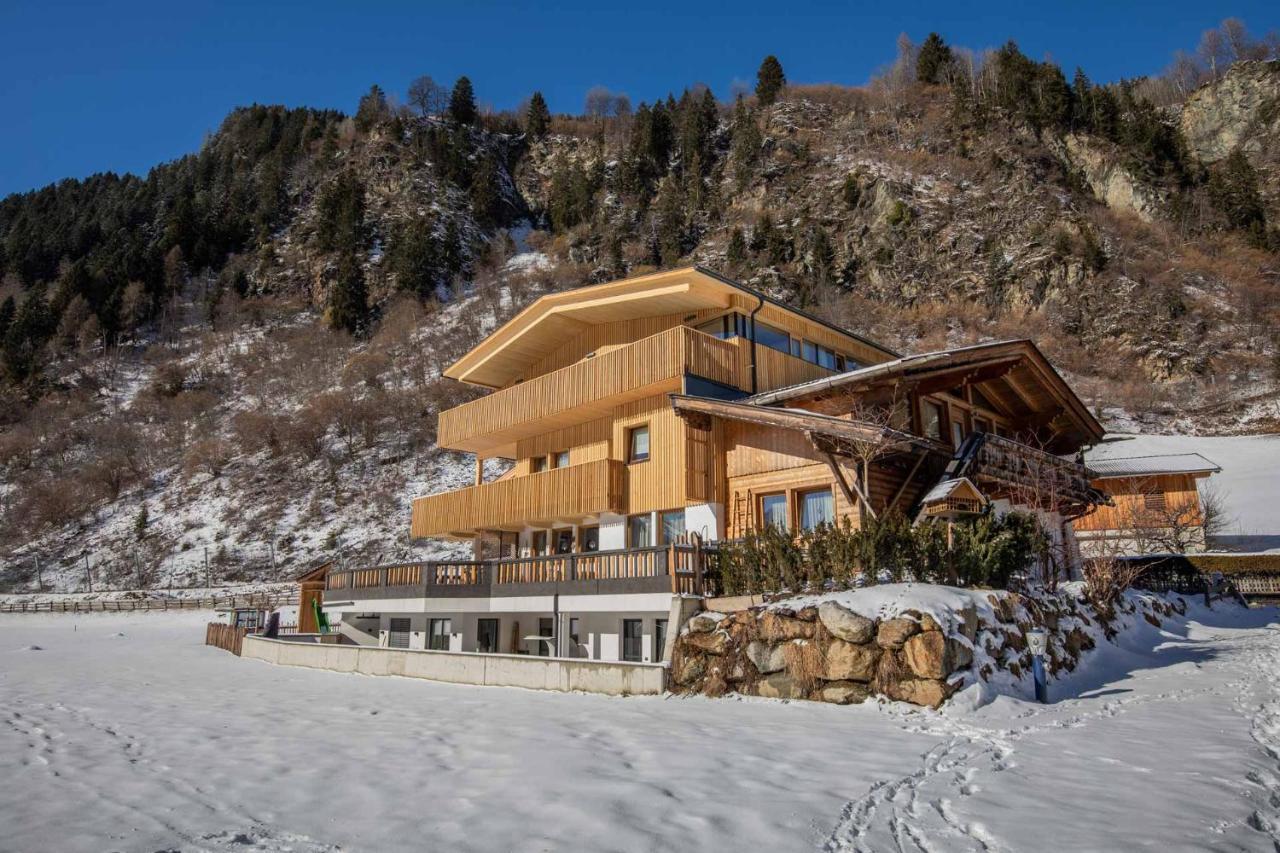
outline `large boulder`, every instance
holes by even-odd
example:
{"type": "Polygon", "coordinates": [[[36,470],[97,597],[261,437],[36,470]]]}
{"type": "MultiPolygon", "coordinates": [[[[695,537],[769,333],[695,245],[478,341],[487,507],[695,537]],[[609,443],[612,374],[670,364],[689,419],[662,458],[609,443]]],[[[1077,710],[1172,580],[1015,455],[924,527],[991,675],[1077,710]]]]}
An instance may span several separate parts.
{"type": "Polygon", "coordinates": [[[882,651],[873,644],[860,645],[833,638],[827,649],[822,679],[830,681],[841,681],[845,680],[865,682],[870,682],[875,676],[877,663],[882,651]]]}
{"type": "Polygon", "coordinates": [[[765,611],[758,621],[758,633],[761,639],[770,642],[782,642],[795,639],[812,639],[815,633],[815,624],[794,617],[773,611],[765,611]]]}
{"type": "Polygon", "coordinates": [[[715,630],[725,618],[725,615],[717,612],[704,612],[695,615],[688,621],[687,626],[689,633],[693,634],[700,633],[709,633],[715,630]]]}
{"type": "Polygon", "coordinates": [[[798,683],[790,676],[781,672],[768,675],[756,683],[756,695],[767,698],[790,699],[799,699],[804,698],[804,694],[798,683]]]}
{"type": "Polygon", "coordinates": [[[875,634],[875,622],[836,603],[827,601],[820,604],[817,609],[818,618],[829,633],[840,639],[851,643],[860,644],[869,642],[875,634]]]}
{"type": "Polygon", "coordinates": [[[758,640],[749,643],[746,648],[746,656],[763,676],[784,670],[786,666],[785,646],[768,643],[758,640]]]}
{"type": "Polygon", "coordinates": [[[729,637],[726,632],[718,630],[712,633],[692,633],[683,638],[687,645],[709,654],[720,655],[724,654],[728,646],[729,637]]]}
{"type": "Polygon", "coordinates": [[[955,690],[944,681],[931,679],[904,679],[891,685],[888,694],[893,699],[917,705],[938,708],[955,690]]]}
{"type": "Polygon", "coordinates": [[[706,661],[703,656],[686,652],[677,655],[673,667],[672,677],[678,685],[685,686],[692,685],[706,673],[706,661]]]}
{"type": "Polygon", "coordinates": [[[815,697],[821,701],[836,704],[847,704],[860,703],[871,697],[871,690],[867,684],[850,681],[838,681],[823,684],[815,693],[815,697]]]}
{"type": "Polygon", "coordinates": [[[972,662],[972,650],[961,641],[947,636],[939,631],[926,631],[909,638],[903,646],[903,657],[908,667],[913,674],[921,678],[936,679],[945,678],[957,669],[972,662]]]}
{"type": "Polygon", "coordinates": [[[876,642],[880,647],[890,649],[900,649],[908,639],[920,632],[920,624],[914,619],[907,617],[899,617],[880,621],[876,637],[876,642]]]}

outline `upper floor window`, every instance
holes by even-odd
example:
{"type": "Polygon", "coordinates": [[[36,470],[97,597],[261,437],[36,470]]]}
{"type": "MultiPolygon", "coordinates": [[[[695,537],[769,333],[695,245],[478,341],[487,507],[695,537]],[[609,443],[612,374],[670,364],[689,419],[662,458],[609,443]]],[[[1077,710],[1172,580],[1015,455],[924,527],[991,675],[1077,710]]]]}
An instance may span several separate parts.
{"type": "Polygon", "coordinates": [[[632,463],[645,461],[649,459],[650,453],[650,442],[649,429],[647,425],[632,427],[628,431],[628,462],[632,463]]]}
{"type": "Polygon", "coordinates": [[[567,467],[570,463],[568,450],[555,452],[551,457],[551,463],[553,468],[560,468],[567,467]]]}
{"type": "Polygon", "coordinates": [[[924,436],[938,441],[942,441],[943,415],[942,406],[934,401],[924,400],[921,404],[921,431],[924,436]]]}
{"type": "Polygon", "coordinates": [[[836,355],[832,350],[819,346],[817,349],[817,361],[818,365],[830,370],[835,370],[837,366],[837,359],[836,355]]]}
{"type": "Polygon", "coordinates": [[[755,341],[764,346],[789,354],[791,350],[791,339],[788,333],[782,330],[757,321],[755,325],[755,341]]]}
{"type": "Polygon", "coordinates": [[[746,318],[742,315],[735,312],[731,312],[694,327],[699,331],[723,340],[734,337],[746,335],[746,318]]]}
{"type": "Polygon", "coordinates": [[[547,470],[547,457],[543,456],[531,457],[531,473],[538,473],[547,470]]]}

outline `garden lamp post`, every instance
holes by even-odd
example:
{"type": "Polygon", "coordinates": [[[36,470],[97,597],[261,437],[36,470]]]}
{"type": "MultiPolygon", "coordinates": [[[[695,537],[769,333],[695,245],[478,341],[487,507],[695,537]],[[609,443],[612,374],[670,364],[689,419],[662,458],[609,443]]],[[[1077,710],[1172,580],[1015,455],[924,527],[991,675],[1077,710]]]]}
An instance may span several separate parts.
{"type": "Polygon", "coordinates": [[[1027,631],[1026,636],[1028,647],[1033,657],[1033,675],[1036,700],[1044,705],[1048,703],[1046,676],[1043,659],[1047,650],[1048,634],[1044,628],[1035,628],[1027,631]]]}

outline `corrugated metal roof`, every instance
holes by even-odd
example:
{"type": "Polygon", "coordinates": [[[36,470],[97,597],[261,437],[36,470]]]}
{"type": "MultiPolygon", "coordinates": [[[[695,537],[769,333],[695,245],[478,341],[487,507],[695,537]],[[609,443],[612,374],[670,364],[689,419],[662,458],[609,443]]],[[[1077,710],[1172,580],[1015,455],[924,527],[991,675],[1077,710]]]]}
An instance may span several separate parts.
{"type": "Polygon", "coordinates": [[[1216,473],[1221,471],[1220,467],[1205,457],[1197,453],[1185,453],[1111,458],[1092,458],[1086,453],[1086,466],[1099,477],[1139,476],[1165,474],[1216,473]]]}

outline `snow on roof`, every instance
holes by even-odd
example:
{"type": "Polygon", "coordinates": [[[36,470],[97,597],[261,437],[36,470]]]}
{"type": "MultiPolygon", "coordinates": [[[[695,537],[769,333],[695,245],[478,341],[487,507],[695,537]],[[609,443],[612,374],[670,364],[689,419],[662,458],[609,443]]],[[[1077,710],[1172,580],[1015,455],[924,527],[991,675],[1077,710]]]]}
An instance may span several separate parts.
{"type": "Polygon", "coordinates": [[[1216,473],[1221,471],[1220,466],[1198,453],[1169,454],[1093,459],[1088,459],[1088,467],[1100,477],[1112,477],[1165,474],[1216,473]]]}
{"type": "Polygon", "coordinates": [[[1227,518],[1227,528],[1216,544],[1234,548],[1244,547],[1254,550],[1280,548],[1280,505],[1280,434],[1245,436],[1128,435],[1111,433],[1098,445],[1086,451],[1086,465],[1097,472],[1099,462],[1139,457],[1190,454],[1204,455],[1222,470],[1201,483],[1200,489],[1213,492],[1221,498],[1227,518]]]}
{"type": "Polygon", "coordinates": [[[960,477],[939,482],[934,486],[921,499],[921,503],[925,504],[945,500],[966,484],[985,504],[987,499],[967,477],[960,477]]]}

